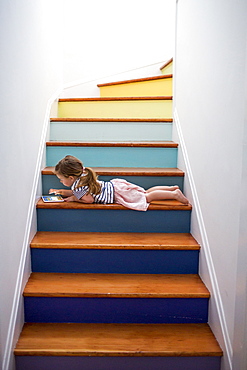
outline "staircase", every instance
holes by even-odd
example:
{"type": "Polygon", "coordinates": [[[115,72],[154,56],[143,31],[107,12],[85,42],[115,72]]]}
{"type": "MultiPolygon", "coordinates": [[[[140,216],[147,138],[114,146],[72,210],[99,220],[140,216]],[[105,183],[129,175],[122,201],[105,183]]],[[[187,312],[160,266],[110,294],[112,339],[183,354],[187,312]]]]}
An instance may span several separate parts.
{"type": "MultiPolygon", "coordinates": [[[[132,211],[116,204],[108,205],[73,203],[43,203],[41,199],[37,204],[37,217],[38,231],[31,243],[32,273],[24,291],[25,324],[15,349],[17,370],[81,369],[92,370],[164,370],[219,370],[222,352],[207,323],[209,293],[198,275],[198,261],[200,247],[190,233],[191,205],[184,205],[176,201],[160,201],[151,204],[147,212],[132,211]]],[[[156,185],[179,185],[183,191],[184,172],[177,168],[177,155],[178,145],[172,141],[172,59],[162,68],[159,76],[99,85],[101,98],[59,99],[59,118],[50,119],[50,140],[47,144],[46,153],[47,166],[42,172],[43,194],[47,194],[49,189],[63,187],[53,173],[53,166],[68,153],[81,159],[85,166],[93,167],[103,180],[120,177],[146,188],[156,185]]]]}

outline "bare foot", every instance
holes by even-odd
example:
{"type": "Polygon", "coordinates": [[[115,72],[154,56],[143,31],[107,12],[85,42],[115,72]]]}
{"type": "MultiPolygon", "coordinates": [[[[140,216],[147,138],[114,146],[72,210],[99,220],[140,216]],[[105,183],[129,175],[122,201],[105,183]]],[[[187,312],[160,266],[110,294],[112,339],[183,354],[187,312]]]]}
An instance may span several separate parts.
{"type": "Polygon", "coordinates": [[[189,201],[188,200],[179,189],[176,189],[174,192],[176,197],[176,201],[177,200],[182,203],[187,205],[188,203],[189,205],[189,201]]]}

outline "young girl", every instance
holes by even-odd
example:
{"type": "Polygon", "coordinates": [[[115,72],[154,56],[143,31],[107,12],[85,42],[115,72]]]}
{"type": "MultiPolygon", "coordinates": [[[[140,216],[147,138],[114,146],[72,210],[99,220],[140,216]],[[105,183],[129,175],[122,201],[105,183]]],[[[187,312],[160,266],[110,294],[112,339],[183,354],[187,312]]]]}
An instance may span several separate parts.
{"type": "Polygon", "coordinates": [[[104,203],[102,204],[117,203],[135,210],[146,211],[149,205],[149,203],[155,200],[164,200],[173,199],[177,200],[185,205],[189,203],[188,200],[179,189],[178,186],[156,186],[146,190],[139,186],[128,182],[123,179],[113,179],[107,182],[98,180],[96,174],[92,169],[87,167],[85,168],[80,160],[72,156],[68,155],[55,166],[55,174],[63,185],[71,188],[71,190],[61,189],[50,189],[49,193],[60,194],[65,197],[65,201],[69,202],[73,201],[85,203],[104,203]]]}

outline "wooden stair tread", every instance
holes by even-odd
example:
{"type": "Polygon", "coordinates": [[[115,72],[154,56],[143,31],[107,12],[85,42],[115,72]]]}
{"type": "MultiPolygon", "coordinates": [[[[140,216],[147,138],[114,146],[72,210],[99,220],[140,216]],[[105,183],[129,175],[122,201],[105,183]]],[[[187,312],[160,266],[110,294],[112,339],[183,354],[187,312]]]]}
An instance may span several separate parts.
{"type": "MultiPolygon", "coordinates": [[[[117,210],[127,210],[129,209],[121,205],[115,203],[109,204],[99,204],[95,203],[91,204],[85,204],[77,202],[64,202],[44,203],[41,198],[37,203],[36,207],[39,209],[73,209],[77,210],[82,209],[86,209],[117,210]]],[[[182,203],[175,200],[166,200],[162,201],[157,201],[150,203],[148,210],[179,210],[188,211],[192,209],[192,207],[190,204],[186,205],[182,203]]]]}
{"type": "MultiPolygon", "coordinates": [[[[113,175],[116,176],[159,176],[166,177],[170,176],[183,177],[185,173],[181,170],[177,168],[137,168],[130,167],[132,168],[124,167],[92,167],[92,168],[98,175],[109,176],[113,175]]],[[[42,170],[42,174],[45,175],[54,175],[54,171],[55,167],[47,167],[42,170]]]]}
{"type": "Polygon", "coordinates": [[[133,101],[138,100],[136,101],[145,100],[154,100],[152,101],[159,100],[171,100],[174,98],[171,96],[144,96],[146,97],[141,96],[139,97],[99,97],[79,98],[61,98],[60,97],[59,102],[90,102],[96,101],[100,102],[107,101],[133,101]]]}
{"type": "Polygon", "coordinates": [[[118,298],[209,298],[209,292],[197,274],[130,274],[76,273],[32,273],[24,290],[24,296],[39,297],[89,297],[93,298],[97,297],[118,298]]]}
{"type": "Polygon", "coordinates": [[[17,355],[21,356],[25,355],[38,356],[44,355],[57,356],[168,356],[222,356],[222,352],[215,338],[207,324],[85,324],[63,323],[26,323],[24,327],[14,352],[17,355]]]}
{"type": "Polygon", "coordinates": [[[187,233],[138,233],[92,232],[56,232],[38,231],[31,242],[31,248],[51,248],[55,249],[59,248],[72,249],[144,249],[192,250],[199,250],[200,246],[192,236],[191,234],[187,233]]]}
{"type": "Polygon", "coordinates": [[[173,62],[173,58],[172,58],[168,60],[165,64],[160,67],[160,70],[164,69],[164,68],[173,62]]]}
{"type": "Polygon", "coordinates": [[[178,144],[171,141],[164,141],[166,142],[160,141],[161,142],[156,141],[150,142],[151,141],[143,142],[89,142],[69,141],[48,141],[45,146],[63,146],[84,147],[146,147],[173,148],[177,148],[178,144]]]}
{"type": "Polygon", "coordinates": [[[57,118],[53,117],[55,118],[50,118],[50,122],[148,122],[152,123],[157,122],[173,122],[173,118],[68,118],[70,117],[57,118]]]}
{"type": "Polygon", "coordinates": [[[97,86],[100,87],[104,87],[123,84],[135,83],[151,81],[161,80],[171,78],[173,78],[173,74],[168,74],[166,75],[161,75],[150,77],[134,79],[119,81],[118,81],[107,83],[98,84],[97,86]]]}

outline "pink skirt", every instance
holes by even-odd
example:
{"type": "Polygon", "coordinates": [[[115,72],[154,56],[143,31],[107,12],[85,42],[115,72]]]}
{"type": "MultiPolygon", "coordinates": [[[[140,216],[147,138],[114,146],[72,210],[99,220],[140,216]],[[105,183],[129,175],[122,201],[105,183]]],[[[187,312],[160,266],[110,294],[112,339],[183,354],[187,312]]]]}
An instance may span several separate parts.
{"type": "Polygon", "coordinates": [[[133,210],[146,211],[149,205],[147,202],[146,197],[146,193],[145,189],[137,185],[130,183],[123,179],[114,179],[110,181],[113,183],[114,189],[114,200],[115,202],[133,210]]]}

